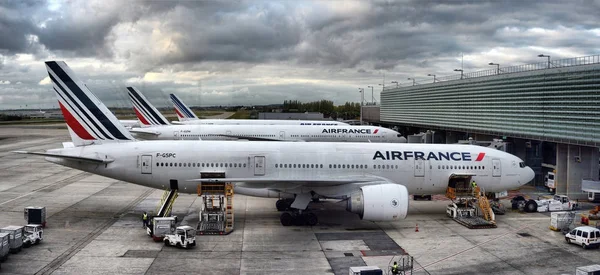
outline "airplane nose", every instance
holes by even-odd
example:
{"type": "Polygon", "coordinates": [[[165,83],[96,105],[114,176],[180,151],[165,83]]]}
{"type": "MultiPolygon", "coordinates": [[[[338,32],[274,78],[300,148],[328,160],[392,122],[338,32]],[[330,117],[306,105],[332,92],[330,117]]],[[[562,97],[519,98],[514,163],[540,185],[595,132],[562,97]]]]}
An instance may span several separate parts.
{"type": "Polygon", "coordinates": [[[529,167],[528,166],[523,170],[525,170],[521,175],[521,182],[519,182],[523,185],[533,180],[535,176],[535,174],[533,170],[529,167]]]}

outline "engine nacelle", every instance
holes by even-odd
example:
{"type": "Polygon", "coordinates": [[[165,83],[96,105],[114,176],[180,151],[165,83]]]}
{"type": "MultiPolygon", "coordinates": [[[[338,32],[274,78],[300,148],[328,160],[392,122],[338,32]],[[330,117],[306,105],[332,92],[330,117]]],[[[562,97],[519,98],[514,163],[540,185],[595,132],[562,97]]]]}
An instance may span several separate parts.
{"type": "Polygon", "coordinates": [[[390,221],[402,219],[406,217],[408,210],[409,195],[406,187],[398,184],[378,184],[361,187],[359,191],[353,193],[348,201],[346,210],[359,215],[361,219],[372,221],[390,221]]]}

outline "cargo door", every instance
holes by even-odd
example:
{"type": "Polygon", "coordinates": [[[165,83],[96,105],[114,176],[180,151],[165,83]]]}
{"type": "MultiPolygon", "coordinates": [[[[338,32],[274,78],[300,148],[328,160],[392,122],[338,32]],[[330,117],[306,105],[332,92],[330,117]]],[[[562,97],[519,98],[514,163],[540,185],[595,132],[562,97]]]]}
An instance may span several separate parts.
{"type": "Polygon", "coordinates": [[[495,177],[500,177],[501,175],[501,164],[500,159],[492,159],[492,176],[495,177]]]}
{"type": "Polygon", "coordinates": [[[254,159],[254,175],[257,176],[261,176],[265,175],[265,164],[266,166],[265,156],[255,156],[254,159]]]}
{"type": "Polygon", "coordinates": [[[142,155],[141,158],[141,173],[144,174],[152,174],[152,156],[150,155],[142,155]]]}

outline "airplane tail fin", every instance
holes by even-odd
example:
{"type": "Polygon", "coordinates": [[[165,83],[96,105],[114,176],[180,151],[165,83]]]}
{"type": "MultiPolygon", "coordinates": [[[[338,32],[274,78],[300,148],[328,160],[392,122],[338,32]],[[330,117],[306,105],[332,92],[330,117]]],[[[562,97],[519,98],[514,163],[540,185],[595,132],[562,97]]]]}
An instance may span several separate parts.
{"type": "Polygon", "coordinates": [[[127,87],[129,97],[134,107],[134,110],[141,124],[145,126],[170,125],[169,121],[153,106],[141,92],[134,87],[127,87]]]}
{"type": "Polygon", "coordinates": [[[45,63],[49,76],[53,83],[53,88],[57,96],[60,108],[67,124],[74,146],[80,146],[113,142],[122,142],[135,140],[109,109],[99,100],[63,61],[49,61],[45,63]]]}
{"type": "Polygon", "coordinates": [[[170,98],[172,102],[174,105],[175,110],[180,121],[191,120],[195,120],[199,119],[196,115],[189,107],[184,104],[182,100],[178,98],[175,94],[170,94],[170,98]]]}

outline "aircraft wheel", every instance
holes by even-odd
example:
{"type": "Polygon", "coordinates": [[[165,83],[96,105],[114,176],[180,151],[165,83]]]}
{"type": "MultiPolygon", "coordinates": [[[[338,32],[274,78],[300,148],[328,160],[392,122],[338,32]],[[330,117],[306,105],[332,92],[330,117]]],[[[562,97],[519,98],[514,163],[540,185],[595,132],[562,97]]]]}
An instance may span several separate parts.
{"type": "Polygon", "coordinates": [[[281,214],[280,219],[281,224],[284,226],[289,226],[293,224],[294,219],[290,213],[284,212],[286,213],[281,214]]]}
{"type": "Polygon", "coordinates": [[[525,212],[536,212],[538,207],[536,202],[533,200],[529,200],[525,205],[525,212]]]}
{"type": "Polygon", "coordinates": [[[276,203],[276,207],[278,211],[284,211],[286,210],[288,206],[286,202],[283,200],[278,200],[276,203]]]}
{"type": "Polygon", "coordinates": [[[310,226],[314,226],[318,223],[318,219],[316,215],[313,213],[308,213],[306,216],[306,224],[310,226]]]}
{"type": "Polygon", "coordinates": [[[294,218],[294,225],[298,226],[302,226],[306,224],[307,222],[306,216],[304,215],[296,215],[294,218]]]}

